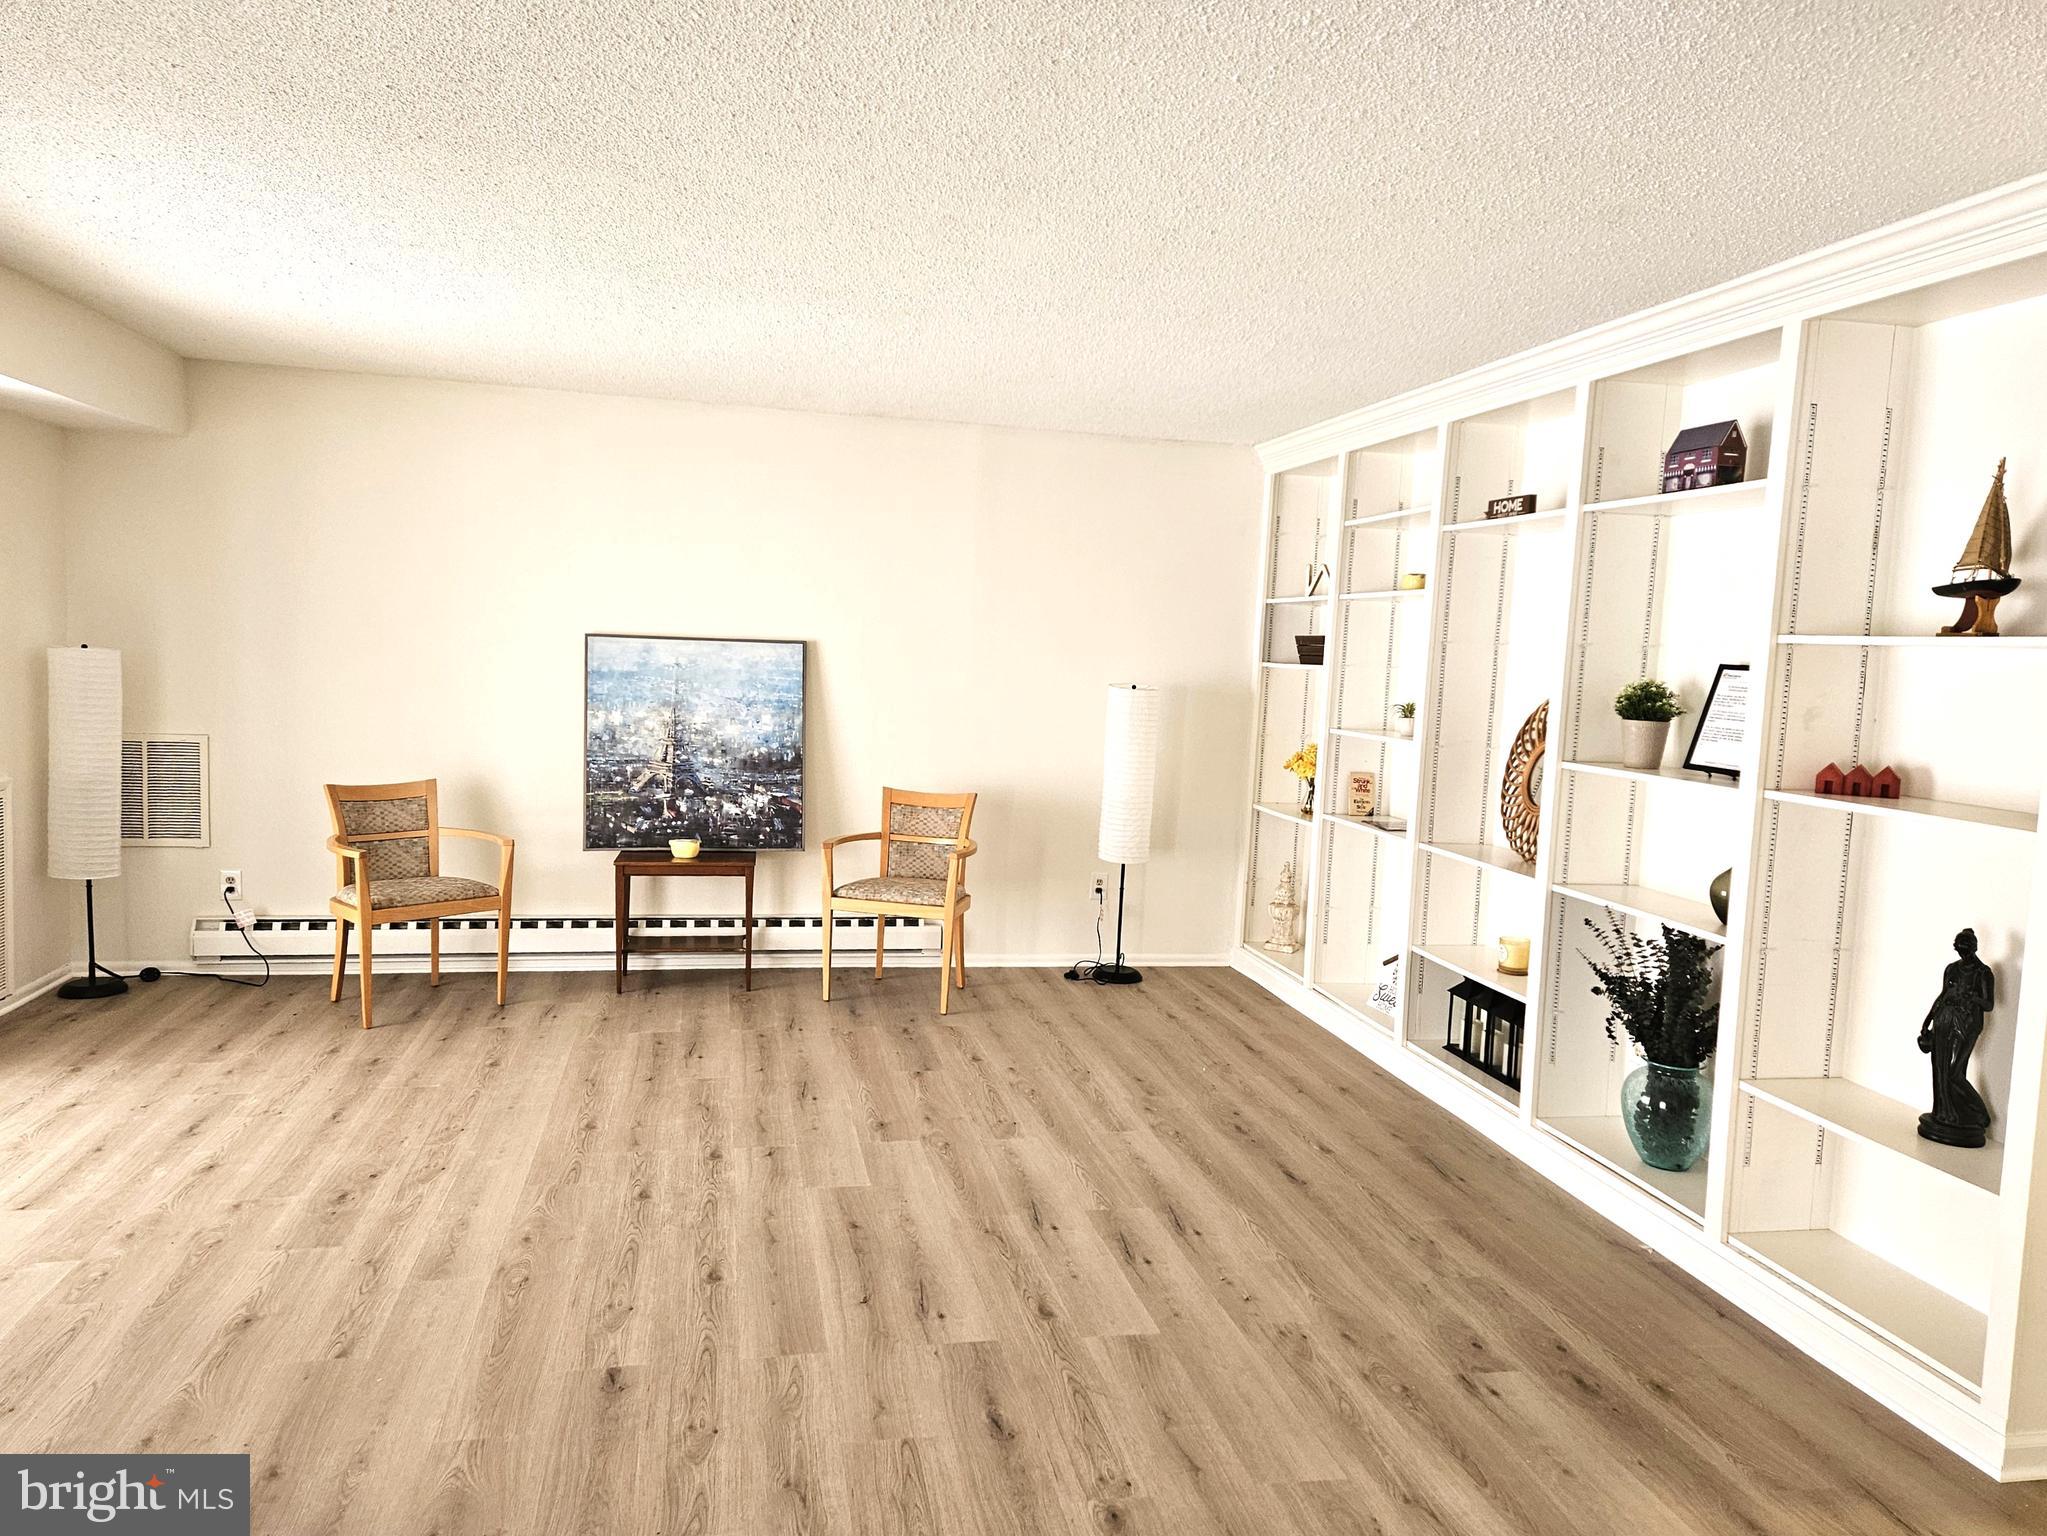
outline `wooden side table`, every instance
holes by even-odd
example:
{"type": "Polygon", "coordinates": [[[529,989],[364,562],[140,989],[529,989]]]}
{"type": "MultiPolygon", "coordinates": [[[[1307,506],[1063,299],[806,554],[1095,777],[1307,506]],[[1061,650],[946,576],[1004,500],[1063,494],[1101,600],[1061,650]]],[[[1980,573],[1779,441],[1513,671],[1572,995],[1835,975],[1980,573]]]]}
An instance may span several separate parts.
{"type": "Polygon", "coordinates": [[[751,991],[755,855],[753,851],[703,852],[693,860],[676,860],[664,849],[621,849],[614,860],[616,990],[622,994],[630,953],[744,953],[745,989],[751,991]],[[631,935],[631,881],[634,876],[653,877],[736,877],[744,880],[744,927],[740,937],[713,934],[631,935]]]}

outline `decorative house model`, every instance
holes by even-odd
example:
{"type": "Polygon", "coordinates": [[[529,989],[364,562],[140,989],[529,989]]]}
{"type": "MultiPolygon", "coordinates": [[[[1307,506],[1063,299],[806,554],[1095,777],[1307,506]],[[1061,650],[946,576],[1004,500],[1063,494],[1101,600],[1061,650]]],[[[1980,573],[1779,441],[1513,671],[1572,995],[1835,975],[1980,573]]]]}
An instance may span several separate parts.
{"type": "Polygon", "coordinates": [[[1445,1051],[1482,1072],[1518,1090],[1520,1086],[1525,1003],[1467,977],[1448,989],[1445,1051]]]}
{"type": "Polygon", "coordinates": [[[1902,786],[1900,778],[1894,769],[1887,767],[1873,774],[1865,767],[1859,764],[1845,774],[1836,764],[1829,762],[1815,776],[1815,793],[1825,796],[1895,800],[1900,798],[1902,786]]]}
{"type": "Polygon", "coordinates": [[[1667,493],[1742,483],[1744,477],[1747,446],[1738,423],[1731,420],[1682,429],[1664,456],[1662,491],[1667,493]]]}

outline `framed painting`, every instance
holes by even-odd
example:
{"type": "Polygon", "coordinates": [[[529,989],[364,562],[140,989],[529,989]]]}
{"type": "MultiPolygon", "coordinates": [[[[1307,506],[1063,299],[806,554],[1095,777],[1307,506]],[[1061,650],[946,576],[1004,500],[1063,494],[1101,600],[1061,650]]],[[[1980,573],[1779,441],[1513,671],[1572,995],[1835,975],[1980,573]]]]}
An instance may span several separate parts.
{"type": "Polygon", "coordinates": [[[674,838],[695,838],[715,850],[794,850],[803,847],[805,642],[594,634],[585,636],[584,849],[657,847],[674,838]]]}

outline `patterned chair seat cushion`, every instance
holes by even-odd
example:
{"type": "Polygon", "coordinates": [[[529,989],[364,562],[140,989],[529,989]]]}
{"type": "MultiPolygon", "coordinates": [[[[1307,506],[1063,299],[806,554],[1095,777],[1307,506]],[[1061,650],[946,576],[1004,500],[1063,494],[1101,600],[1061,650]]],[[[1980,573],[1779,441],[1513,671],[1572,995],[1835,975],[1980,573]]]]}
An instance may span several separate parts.
{"type": "MultiPolygon", "coordinates": [[[[373,874],[370,883],[373,910],[497,898],[500,891],[493,885],[467,878],[443,876],[422,876],[407,878],[379,879],[373,874]]],[[[358,905],[356,885],[350,884],[338,891],[334,900],[353,906],[358,905]]]]}
{"type": "Polygon", "coordinates": [[[944,905],[946,881],[941,878],[920,878],[900,876],[884,876],[854,880],[835,887],[834,896],[855,900],[939,907],[944,905]]]}

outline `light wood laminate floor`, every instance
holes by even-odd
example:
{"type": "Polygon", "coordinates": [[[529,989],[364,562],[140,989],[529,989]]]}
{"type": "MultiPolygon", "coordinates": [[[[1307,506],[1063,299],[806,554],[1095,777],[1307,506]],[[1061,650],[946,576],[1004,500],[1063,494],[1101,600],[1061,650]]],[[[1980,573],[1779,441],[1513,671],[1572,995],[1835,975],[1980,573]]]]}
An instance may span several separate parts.
{"type": "Polygon", "coordinates": [[[615,998],[608,975],[518,975],[502,1012],[482,975],[383,980],[373,1033],[315,980],[281,979],[262,992],[174,979],[108,1004],[36,1003],[0,1023],[0,1450],[248,1450],[258,1531],[398,1533],[1153,1533],[1985,1533],[2047,1530],[2047,1491],[1994,1485],[1868,1402],[1231,972],[1154,970],[1140,988],[1076,987],[1047,972],[982,972],[946,1021],[928,969],[876,981],[849,969],[827,1008],[811,971],[766,971],[748,996],[724,973],[645,975],[615,998]]]}

